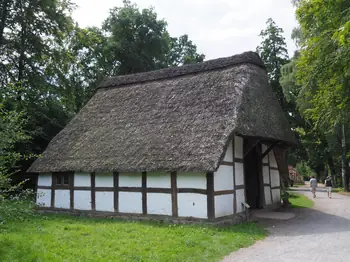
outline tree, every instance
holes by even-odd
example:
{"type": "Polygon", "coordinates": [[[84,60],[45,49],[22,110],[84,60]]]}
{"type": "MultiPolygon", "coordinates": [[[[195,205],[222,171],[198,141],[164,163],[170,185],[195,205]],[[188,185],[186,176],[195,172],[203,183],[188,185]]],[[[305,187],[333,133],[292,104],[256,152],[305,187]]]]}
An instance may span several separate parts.
{"type": "Polygon", "coordinates": [[[350,111],[349,97],[350,97],[350,58],[349,32],[350,2],[345,0],[334,1],[302,0],[297,5],[297,16],[303,37],[301,45],[301,53],[297,63],[297,76],[298,82],[302,87],[302,99],[307,106],[305,109],[305,116],[314,121],[316,127],[325,132],[334,134],[340,138],[342,146],[341,154],[343,183],[345,191],[349,190],[348,179],[347,140],[348,135],[346,131],[349,126],[349,120],[347,116],[350,111]]]}
{"type": "Polygon", "coordinates": [[[257,47],[257,51],[264,62],[266,67],[270,83],[282,107],[288,117],[289,106],[284,96],[283,91],[279,82],[281,75],[281,67],[289,61],[285,39],[282,35],[283,29],[279,28],[271,18],[269,18],[266,23],[267,25],[267,29],[261,31],[260,36],[262,40],[261,44],[257,47]]]}

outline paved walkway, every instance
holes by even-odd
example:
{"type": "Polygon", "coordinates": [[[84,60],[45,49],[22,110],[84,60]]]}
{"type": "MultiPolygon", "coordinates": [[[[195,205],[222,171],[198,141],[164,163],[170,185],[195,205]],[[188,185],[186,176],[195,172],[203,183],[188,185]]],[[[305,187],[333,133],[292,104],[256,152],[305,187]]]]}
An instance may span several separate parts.
{"type": "MultiPolygon", "coordinates": [[[[338,262],[345,261],[350,261],[350,197],[332,193],[332,199],[329,199],[326,192],[318,192],[313,209],[302,209],[296,218],[288,221],[280,222],[273,224],[269,223],[270,236],[250,247],[242,249],[229,255],[223,260],[224,262],[235,261],[279,262],[284,261],[334,261],[338,262]]],[[[300,191],[300,193],[311,197],[311,192],[300,191]]]]}

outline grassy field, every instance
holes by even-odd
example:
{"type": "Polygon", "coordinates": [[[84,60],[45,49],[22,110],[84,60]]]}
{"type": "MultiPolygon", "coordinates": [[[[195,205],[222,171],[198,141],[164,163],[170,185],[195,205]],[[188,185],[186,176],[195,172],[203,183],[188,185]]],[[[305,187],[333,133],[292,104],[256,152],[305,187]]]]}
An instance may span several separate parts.
{"type": "Polygon", "coordinates": [[[290,193],[289,201],[290,201],[292,205],[290,206],[293,208],[310,208],[313,206],[314,202],[308,198],[306,196],[294,193],[290,193]]]}
{"type": "Polygon", "coordinates": [[[265,230],[252,223],[222,228],[217,227],[200,225],[175,225],[145,222],[130,222],[108,219],[97,219],[54,215],[31,217],[23,221],[12,221],[0,226],[0,257],[2,262],[9,261],[13,262],[18,261],[24,262],[31,261],[136,261],[217,261],[231,252],[250,245],[256,241],[264,238],[266,234],[265,230]]]}

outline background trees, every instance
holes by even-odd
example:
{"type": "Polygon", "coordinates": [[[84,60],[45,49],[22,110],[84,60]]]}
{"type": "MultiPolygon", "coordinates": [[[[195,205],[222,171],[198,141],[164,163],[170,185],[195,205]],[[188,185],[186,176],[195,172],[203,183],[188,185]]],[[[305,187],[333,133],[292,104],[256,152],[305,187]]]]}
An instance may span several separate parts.
{"type": "MultiPolygon", "coordinates": [[[[113,8],[101,27],[85,28],[80,28],[72,18],[71,13],[76,6],[68,0],[41,1],[21,0],[5,1],[0,2],[0,84],[1,92],[0,101],[2,113],[1,133],[9,129],[3,125],[6,117],[20,115],[25,121],[19,123],[20,127],[30,139],[13,138],[14,142],[11,147],[1,144],[0,152],[5,150],[20,155],[41,154],[49,142],[85,104],[95,91],[98,84],[104,76],[142,72],[172,66],[203,61],[204,55],[197,52],[196,45],[185,35],[178,37],[173,37],[168,33],[166,21],[157,18],[157,14],[152,8],[140,10],[137,6],[129,1],[124,1],[122,6],[113,8]]],[[[15,164],[24,172],[32,162],[22,158],[12,161],[11,166],[0,164],[8,170],[15,164]]]]}

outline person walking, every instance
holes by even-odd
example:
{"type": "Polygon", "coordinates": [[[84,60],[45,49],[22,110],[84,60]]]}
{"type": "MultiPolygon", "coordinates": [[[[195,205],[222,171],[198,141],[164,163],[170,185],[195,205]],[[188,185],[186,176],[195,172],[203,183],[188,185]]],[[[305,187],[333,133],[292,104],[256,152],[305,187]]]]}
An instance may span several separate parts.
{"type": "Polygon", "coordinates": [[[316,198],[316,194],[317,182],[316,178],[313,176],[312,177],[310,180],[310,185],[311,191],[313,195],[314,198],[316,198]]]}
{"type": "Polygon", "coordinates": [[[332,177],[328,176],[325,181],[325,186],[327,189],[328,197],[331,198],[332,188],[332,183],[331,178],[332,177]]]}

